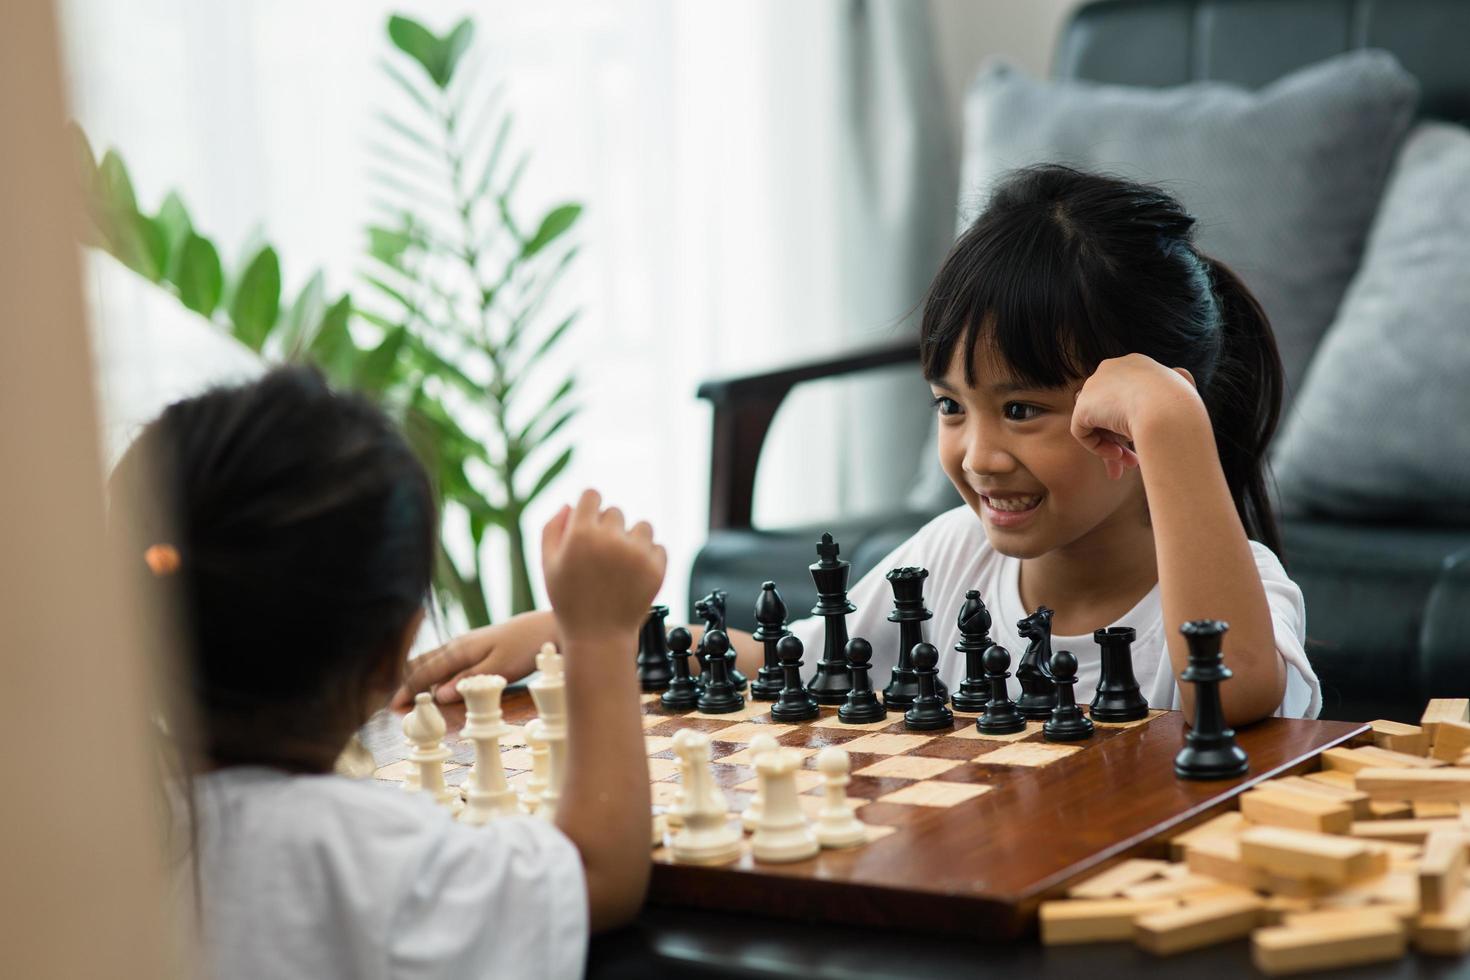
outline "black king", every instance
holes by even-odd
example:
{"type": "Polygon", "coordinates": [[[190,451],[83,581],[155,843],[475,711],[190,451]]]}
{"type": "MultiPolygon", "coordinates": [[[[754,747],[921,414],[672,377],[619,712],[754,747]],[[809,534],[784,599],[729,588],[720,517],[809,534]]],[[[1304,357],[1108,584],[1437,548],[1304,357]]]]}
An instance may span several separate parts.
{"type": "Polygon", "coordinates": [[[830,533],[824,533],[816,546],[819,560],[809,566],[818,594],[818,601],[811,612],[826,618],[824,647],[814,675],[807,685],[807,690],[819,704],[842,705],[852,687],[852,673],[845,649],[848,641],[846,616],[857,608],[846,597],[851,566],[849,561],[838,559],[839,547],[830,533]]]}

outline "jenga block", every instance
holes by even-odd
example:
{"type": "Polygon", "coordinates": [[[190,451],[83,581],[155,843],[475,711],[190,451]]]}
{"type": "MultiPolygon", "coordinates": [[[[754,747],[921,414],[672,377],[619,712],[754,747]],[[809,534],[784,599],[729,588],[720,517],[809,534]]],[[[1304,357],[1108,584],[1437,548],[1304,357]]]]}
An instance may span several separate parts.
{"type": "Polygon", "coordinates": [[[1351,773],[1346,771],[1329,769],[1305,774],[1302,778],[1327,785],[1332,785],[1351,790],[1355,789],[1355,784],[1351,773]]]}
{"type": "Polygon", "coordinates": [[[1139,947],[1157,955],[1169,955],[1244,937],[1259,923],[1265,905],[1259,897],[1246,891],[1230,896],[1225,896],[1175,909],[1138,917],[1134,923],[1134,940],[1139,947]]]}
{"type": "Polygon", "coordinates": [[[1445,912],[1464,890],[1464,879],[1466,867],[1466,839],[1458,834],[1434,833],[1426,841],[1417,876],[1420,905],[1425,912],[1445,912]]]}
{"type": "Polygon", "coordinates": [[[1470,766],[1470,752],[1465,752],[1455,761],[1454,765],[1462,767],[1470,766]]]}
{"type": "Polygon", "coordinates": [[[1403,800],[1411,802],[1444,801],[1459,802],[1470,801],[1470,769],[1446,768],[1436,769],[1419,769],[1411,770],[1384,768],[1360,769],[1354,776],[1357,787],[1375,800],[1403,800]]]}
{"type": "Polygon", "coordinates": [[[1406,870],[1391,870],[1386,874],[1339,887],[1332,893],[1318,899],[1319,910],[1340,910],[1367,907],[1389,912],[1406,921],[1413,919],[1420,911],[1418,872],[1417,866],[1406,870]]]}
{"type": "Polygon", "coordinates": [[[1391,915],[1370,910],[1355,911],[1353,915],[1313,920],[1310,912],[1292,924],[1256,930],[1252,938],[1252,959],[1259,969],[1272,976],[1392,960],[1401,957],[1406,949],[1406,933],[1401,923],[1391,915]]]}
{"type": "Polygon", "coordinates": [[[1470,722],[1446,720],[1438,724],[1435,731],[1430,756],[1451,763],[1458,761],[1461,755],[1470,750],[1470,722]]]}
{"type": "Polygon", "coordinates": [[[1387,720],[1378,720],[1370,723],[1373,731],[1373,745],[1387,750],[1422,756],[1428,755],[1430,746],[1430,735],[1423,727],[1387,720]]]}
{"type": "Polygon", "coordinates": [[[1395,752],[1369,745],[1348,750],[1361,759],[1370,761],[1374,767],[1419,769],[1444,767],[1448,764],[1443,760],[1399,752],[1395,752]]]}
{"type": "Polygon", "coordinates": [[[1470,952],[1470,891],[1461,891],[1443,911],[1423,911],[1412,926],[1412,934],[1415,947],[1422,952],[1433,955],[1458,956],[1470,952]]]}
{"type": "Polygon", "coordinates": [[[1121,897],[1136,900],[1151,900],[1168,898],[1186,901],[1192,893],[1207,892],[1217,892],[1222,888],[1234,888],[1235,886],[1214,877],[1190,873],[1181,876],[1161,879],[1141,883],[1129,887],[1121,893],[1121,897]]]}
{"type": "Polygon", "coordinates": [[[1452,819],[1459,818],[1462,812],[1460,803],[1449,801],[1417,801],[1412,803],[1412,818],[1417,819],[1452,819]]]}
{"type": "Polygon", "coordinates": [[[1369,800],[1370,819],[1379,820],[1390,820],[1409,819],[1413,817],[1412,805],[1408,801],[1396,800],[1369,800]]]}
{"type": "Polygon", "coordinates": [[[1302,776],[1288,776],[1262,784],[1266,788],[1282,787],[1301,793],[1315,794],[1348,805],[1351,809],[1355,819],[1371,819],[1370,799],[1366,793],[1347,786],[1313,780],[1302,776]]]}
{"type": "Polygon", "coordinates": [[[1373,851],[1362,842],[1347,837],[1274,827],[1255,827],[1246,831],[1240,838],[1241,857],[1246,865],[1294,879],[1305,878],[1334,883],[1344,883],[1387,871],[1387,856],[1373,851]]]}
{"type": "Polygon", "coordinates": [[[1345,804],[1316,795],[1297,791],[1270,782],[1242,795],[1240,799],[1241,813],[1254,824],[1283,827],[1326,833],[1342,834],[1347,832],[1353,821],[1353,811],[1345,804]]]}
{"type": "Polygon", "coordinates": [[[1114,898],[1047,901],[1041,904],[1039,914],[1042,943],[1048,945],[1123,940],[1131,938],[1134,920],[1140,916],[1176,908],[1178,903],[1169,899],[1144,902],[1114,898]]]}
{"type": "Polygon", "coordinates": [[[1287,915],[1310,911],[1315,908],[1315,900],[1278,895],[1271,895],[1266,898],[1263,913],[1263,923],[1267,925],[1281,925],[1287,915]]]}
{"type": "Polygon", "coordinates": [[[1068,889],[1067,895],[1072,898],[1105,898],[1121,895],[1124,889],[1145,881],[1160,877],[1171,865],[1168,861],[1149,859],[1131,859],[1122,862],[1068,889]]]}
{"type": "Polygon", "coordinates": [[[1429,701],[1421,718],[1421,726],[1430,732],[1431,741],[1440,722],[1447,721],[1470,722],[1470,699],[1436,699],[1429,701]]]}
{"type": "Polygon", "coordinates": [[[1177,835],[1170,840],[1171,855],[1175,861],[1184,860],[1187,849],[1191,843],[1208,838],[1227,837],[1236,837],[1247,825],[1245,818],[1237,811],[1228,811],[1201,823],[1177,835]]]}
{"type": "Polygon", "coordinates": [[[1320,879],[1298,876],[1294,877],[1270,871],[1262,871],[1264,878],[1261,890],[1271,895],[1317,902],[1342,887],[1336,883],[1320,879]]]}
{"type": "Polygon", "coordinates": [[[1386,918],[1395,918],[1389,910],[1381,908],[1343,908],[1319,909],[1306,912],[1286,914],[1281,925],[1290,928],[1321,928],[1354,927],[1364,925],[1370,926],[1386,918]]]}
{"type": "Polygon", "coordinates": [[[1398,841],[1422,844],[1431,833],[1438,832],[1461,833],[1466,829],[1458,819],[1448,820],[1425,820],[1401,819],[1397,820],[1379,820],[1353,823],[1350,833],[1353,838],[1376,840],[1398,841]]]}
{"type": "Polygon", "coordinates": [[[1242,859],[1240,842],[1236,837],[1217,836],[1202,838],[1191,843],[1186,852],[1185,859],[1191,872],[1221,880],[1241,888],[1255,890],[1264,889],[1266,881],[1265,872],[1260,869],[1248,866],[1242,859]]]}

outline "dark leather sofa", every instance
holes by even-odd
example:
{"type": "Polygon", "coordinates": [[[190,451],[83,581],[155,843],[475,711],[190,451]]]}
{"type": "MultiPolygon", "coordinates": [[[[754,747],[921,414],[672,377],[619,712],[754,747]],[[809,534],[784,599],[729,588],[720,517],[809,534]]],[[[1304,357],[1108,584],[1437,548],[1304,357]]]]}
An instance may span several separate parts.
{"type": "MultiPolygon", "coordinates": [[[[1054,67],[1056,76],[1142,86],[1165,86],[1212,78],[1258,87],[1304,65],[1356,47],[1391,50],[1421,84],[1420,116],[1462,122],[1470,118],[1470,0],[1103,0],[1080,7],[1061,32],[1054,67]]],[[[1310,654],[1324,687],[1323,718],[1417,720],[1426,699],[1470,693],[1470,527],[1394,525],[1286,519],[1284,562],[1306,595],[1310,654]]],[[[814,542],[824,529],[833,532],[853,566],[853,581],[936,513],[902,511],[858,517],[837,516],[818,526],[761,530],[751,525],[754,478],[763,440],[778,407],[792,387],[917,361],[916,345],[906,338],[888,345],[748,376],[705,382],[698,393],[714,405],[709,539],[696,558],[690,581],[690,601],[715,587],[730,591],[730,626],[753,628],[752,604],[764,579],[777,579],[794,618],[815,603],[815,590],[804,568],[815,559],[814,542]]]]}

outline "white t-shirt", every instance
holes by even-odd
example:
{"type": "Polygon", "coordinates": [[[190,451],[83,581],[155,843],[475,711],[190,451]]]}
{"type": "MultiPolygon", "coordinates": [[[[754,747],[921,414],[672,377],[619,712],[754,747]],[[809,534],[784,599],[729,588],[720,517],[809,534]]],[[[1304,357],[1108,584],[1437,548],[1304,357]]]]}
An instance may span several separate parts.
{"type": "MultiPolygon", "coordinates": [[[[875,689],[881,691],[898,657],[899,625],[886,620],[893,607],[892,589],[885,576],[890,569],[902,566],[926,567],[925,604],[935,615],[923,625],[925,639],[939,647],[939,676],[953,692],[965,677],[964,657],[953,649],[959,638],[957,619],[967,590],[977,589],[992,618],[991,639],[1010,651],[1012,673],[1028,645],[1016,630],[1016,623],[1028,614],[1019,595],[1021,561],[993,550],[977,515],[963,505],[935,518],[889,554],[850,589],[849,599],[857,608],[847,619],[849,636],[866,638],[873,646],[871,678],[875,689]]],[[[1287,686],[1278,714],[1290,717],[1316,717],[1321,705],[1320,684],[1304,653],[1305,607],[1300,589],[1289,579],[1276,556],[1262,544],[1250,542],[1271,610],[1277,651],[1287,665],[1287,686]]],[[[1179,693],[1166,647],[1158,584],[1113,626],[1132,626],[1138,634],[1132,648],[1134,671],[1144,696],[1154,708],[1179,708],[1179,693]]],[[[1052,651],[1067,649],[1079,660],[1075,697],[1081,705],[1091,700],[1100,676],[1100,650],[1090,634],[1083,636],[1052,636],[1052,651]]],[[[792,622],[789,628],[805,644],[804,671],[809,677],[822,654],[825,626],[820,616],[792,622]]],[[[1012,698],[1021,693],[1015,676],[1008,681],[1012,698]]]]}
{"type": "Polygon", "coordinates": [[[265,768],[241,767],[209,773],[196,782],[202,940],[213,980],[278,980],[478,978],[575,978],[583,974],[589,930],[587,896],[580,856],[571,841],[550,823],[533,817],[509,817],[478,827],[456,823],[446,809],[398,787],[332,775],[300,776],[265,768]]]}

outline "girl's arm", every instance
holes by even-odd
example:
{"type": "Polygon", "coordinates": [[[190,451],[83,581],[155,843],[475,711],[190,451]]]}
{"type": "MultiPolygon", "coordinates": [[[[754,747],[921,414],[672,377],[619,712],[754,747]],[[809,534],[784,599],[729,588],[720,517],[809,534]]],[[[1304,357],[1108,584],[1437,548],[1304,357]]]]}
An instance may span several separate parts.
{"type": "MultiPolygon", "coordinates": [[[[1272,618],[1251,548],[1224,477],[1207,411],[1187,374],[1171,370],[1144,356],[1134,354],[1104,362],[1082,388],[1073,417],[1073,433],[1107,461],[1140,466],[1154,535],[1163,615],[1169,654],[1176,678],[1188,665],[1187,645],[1179,627],[1188,619],[1222,619],[1231,626],[1223,641],[1227,664],[1235,676],[1220,689],[1227,722],[1242,725],[1271,715],[1279,706],[1285,693],[1286,667],[1276,648],[1272,618]],[[1133,442],[1135,456],[1107,434],[1133,442]]],[[[1181,707],[1192,716],[1194,696],[1192,685],[1180,683],[1181,707]]]]}

